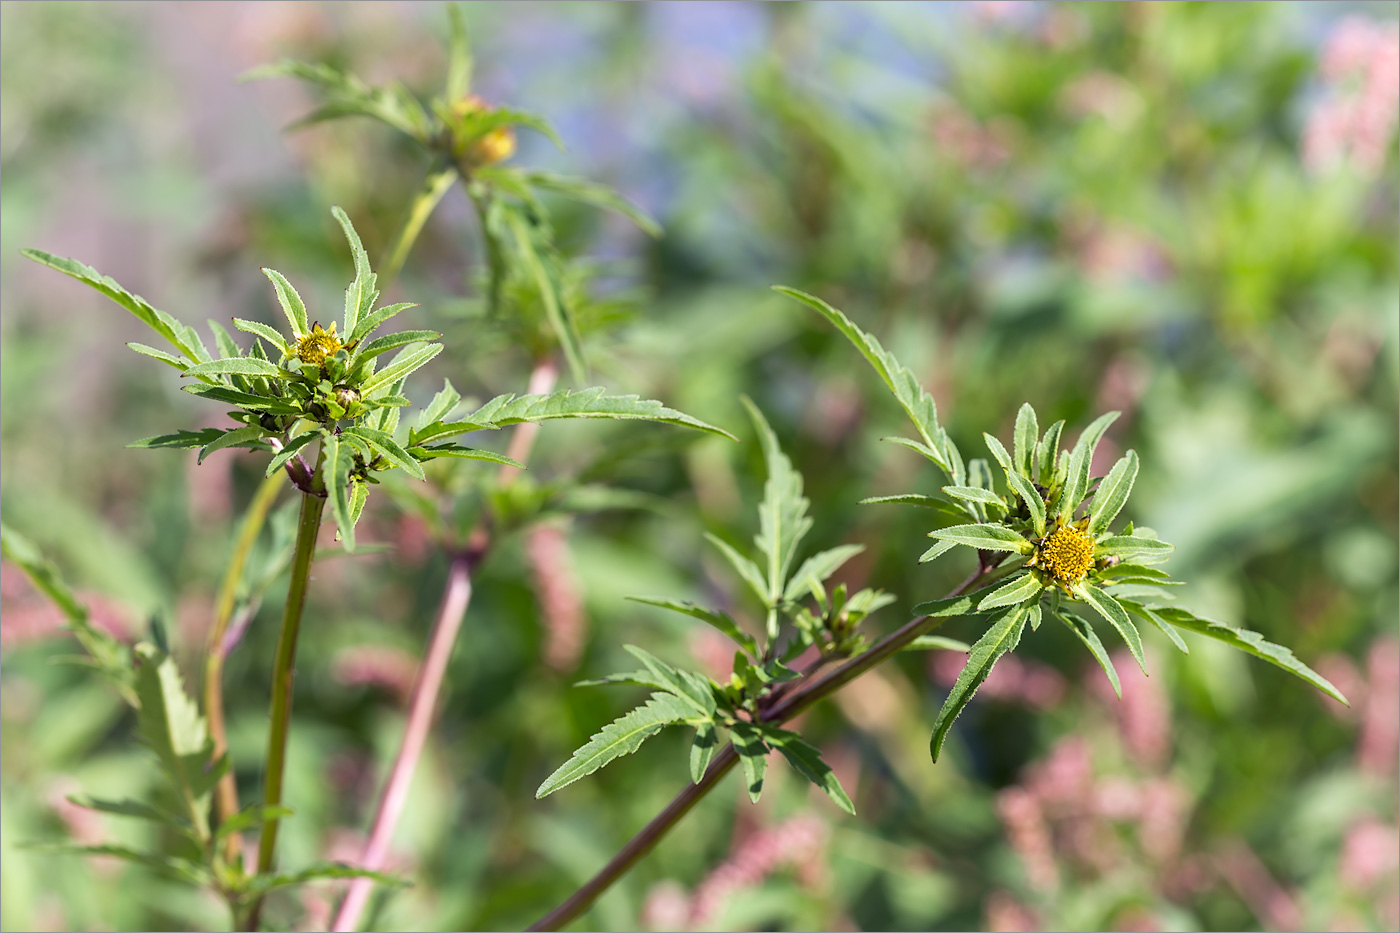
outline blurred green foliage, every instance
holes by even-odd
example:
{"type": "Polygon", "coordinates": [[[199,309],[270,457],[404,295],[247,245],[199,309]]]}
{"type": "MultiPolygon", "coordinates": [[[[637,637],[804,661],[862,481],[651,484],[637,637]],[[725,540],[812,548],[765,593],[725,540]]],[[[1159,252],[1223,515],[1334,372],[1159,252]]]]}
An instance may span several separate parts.
{"type": "MultiPolygon", "coordinates": [[[[1149,638],[1152,679],[1125,677],[1121,704],[1068,632],[1026,643],[1019,667],[983,688],[931,768],[926,733],[951,679],[938,663],[910,654],[809,713],[802,729],[831,761],[861,815],[852,819],[775,768],[762,804],[753,806],[733,779],[587,915],[589,928],[1158,928],[1397,927],[1397,897],[1397,306],[1394,6],[1286,4],[468,5],[480,95],[554,121],[570,152],[524,135],[514,163],[606,180],[660,219],[667,235],[653,244],[615,217],[553,204],[560,247],[587,257],[605,333],[583,336],[601,378],[742,434],[743,446],[616,426],[566,425],[542,433],[527,483],[607,477],[653,507],[585,518],[507,539],[481,570],[439,723],[394,847],[416,887],[376,901],[375,929],[492,929],[524,926],[586,879],[688,780],[683,736],[662,734],[634,757],[540,803],[532,791],[566,754],[640,697],[569,686],[628,663],[619,646],[635,641],[676,664],[716,663],[702,627],[622,597],[659,592],[744,613],[736,582],[703,546],[702,531],[748,537],[763,467],[737,398],[753,397],[808,483],[815,546],[867,545],[837,578],[899,595],[883,623],[952,587],[966,566],[916,563],[928,540],[914,510],[856,504],[869,495],[935,490],[939,479],[880,437],[899,432],[901,415],[838,334],[765,286],[785,281],[837,304],[923,376],[955,441],[972,451],[985,429],[1006,438],[1022,400],[1076,429],[1104,409],[1122,409],[1095,472],[1131,445],[1144,463],[1128,515],[1179,546],[1172,564],[1195,609],[1289,645],[1353,699],[1347,711],[1274,669],[1194,638],[1189,659],[1149,638]]],[[[132,634],[163,617],[190,679],[237,517],[259,481],[256,461],[225,451],[204,462],[122,446],[208,413],[120,344],[140,334],[120,312],[19,260],[21,245],[82,257],[180,318],[277,320],[259,265],[305,270],[307,299],[336,302],[346,266],[327,208],[343,203],[376,258],[389,246],[427,159],[373,125],[349,121],[278,135],[309,103],[288,81],[235,85],[236,74],[283,56],[341,64],[372,80],[439,87],[446,20],[439,5],[333,4],[179,5],[27,3],[0,7],[1,501],[7,522],[38,543],[88,599],[95,622],[132,634]]],[[[145,827],[74,811],[65,793],[141,798],[156,792],[119,698],[82,670],[48,663],[71,651],[52,611],[5,566],[0,725],[0,924],[4,929],[209,928],[223,923],[220,905],[138,868],[23,851],[24,840],[139,838],[145,827]]],[[[414,521],[382,502],[366,511],[363,537],[395,548],[319,566],[302,640],[283,839],[289,863],[353,855],[401,731],[404,671],[421,649],[446,569],[414,521]]],[[[429,223],[393,294],[451,347],[428,368],[471,395],[523,384],[529,358],[483,316],[480,247],[467,201],[454,191],[429,223]]],[[[230,742],[243,797],[255,796],[280,582],[227,666],[230,742]]],[[[269,901],[270,924],[324,924],[330,890],[269,901]]]]}

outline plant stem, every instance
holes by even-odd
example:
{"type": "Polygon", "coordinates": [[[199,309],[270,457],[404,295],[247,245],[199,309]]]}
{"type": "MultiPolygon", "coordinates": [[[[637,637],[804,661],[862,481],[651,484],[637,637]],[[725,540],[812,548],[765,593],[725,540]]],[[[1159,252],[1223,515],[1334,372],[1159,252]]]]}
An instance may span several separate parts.
{"type": "Polygon", "coordinates": [[[655,847],[674,824],[686,815],[739,761],[732,744],[724,747],[715,757],[699,782],[688,784],[659,815],[629,841],[603,869],[560,905],[527,930],[533,931],[556,930],[577,917],[638,861],[655,847]]]}
{"type": "Polygon", "coordinates": [[[458,177],[457,169],[440,162],[434,164],[427,174],[410,207],[409,214],[395,241],[388,258],[380,272],[381,289],[387,292],[389,284],[397,278],[413,245],[430,215],[458,177]]]}
{"type": "MultiPolygon", "coordinates": [[[[378,806],[367,844],[357,866],[374,872],[381,870],[406,800],[416,766],[424,750],[452,650],[471,598],[471,575],[489,550],[491,539],[489,529],[479,524],[473,531],[465,551],[452,555],[448,579],[426,653],[413,687],[405,733],[378,806]]],[[[333,931],[354,931],[359,923],[374,883],[371,878],[353,878],[332,923],[333,931]]],[[[515,428],[506,454],[522,464],[527,460],[540,427],[537,423],[525,422],[515,428]]],[[[556,382],[558,369],[550,358],[540,360],[530,374],[527,394],[547,394],[556,382]]],[[[505,464],[498,473],[498,485],[506,486],[520,470],[505,464]]]]}
{"type": "MultiPolygon", "coordinates": [[[[269,512],[283,486],[283,480],[280,471],[263,480],[248,507],[236,538],[232,554],[220,587],[214,624],[210,632],[206,651],[204,681],[204,706],[216,759],[227,752],[227,737],[223,705],[222,676],[226,655],[224,641],[235,607],[238,584],[242,577],[250,552],[260,533],[269,512]]],[[[236,780],[231,767],[217,785],[215,799],[219,823],[228,820],[238,812],[236,780]]],[[[224,842],[224,858],[231,865],[238,865],[241,854],[241,837],[231,833],[224,842]]]]}
{"type": "MultiPolygon", "coordinates": [[[[688,785],[662,812],[633,837],[603,869],[561,904],[528,929],[532,931],[554,931],[577,918],[603,893],[659,842],[664,836],[737,762],[738,758],[731,743],[716,756],[700,782],[688,785]]],[[[915,639],[945,621],[943,617],[923,616],[912,620],[814,684],[801,681],[802,685],[762,714],[764,722],[783,723],[871,668],[888,659],[915,639]]],[[[944,598],[952,598],[965,594],[992,572],[993,567],[979,563],[979,568],[944,598]]]]}
{"type": "MultiPolygon", "coordinates": [[[[471,597],[471,572],[480,555],[469,552],[453,556],[439,612],[431,636],[426,656],[414,684],[405,734],[379,803],[368,842],[359,861],[359,867],[379,871],[383,866],[395,828],[404,808],[416,766],[425,746],[450,656],[471,597]]],[[[351,931],[356,929],[372,888],[372,879],[361,877],[352,880],[347,894],[335,916],[331,929],[335,931],[351,931]]]]}
{"type": "MultiPolygon", "coordinates": [[[[291,571],[291,577],[274,664],[270,716],[271,720],[264,786],[264,804],[269,807],[281,806],[292,698],[296,645],[305,602],[317,537],[326,500],[314,494],[303,494],[291,571]]],[[[269,873],[273,869],[280,818],[270,815],[264,824],[260,841],[257,874],[269,873]]],[[[249,911],[249,929],[256,929],[262,903],[260,898],[249,911]]]]}

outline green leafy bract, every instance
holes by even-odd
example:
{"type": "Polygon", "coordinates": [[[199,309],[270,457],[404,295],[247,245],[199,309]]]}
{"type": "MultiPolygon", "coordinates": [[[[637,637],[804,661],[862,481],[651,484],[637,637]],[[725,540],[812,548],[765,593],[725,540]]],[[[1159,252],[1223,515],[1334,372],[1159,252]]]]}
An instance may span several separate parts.
{"type": "Polygon", "coordinates": [[[670,693],[654,693],[645,704],[633,710],[606,726],[540,785],[536,793],[537,800],[597,770],[620,756],[632,753],[648,738],[667,725],[696,718],[695,708],[670,693]]]}
{"type": "Polygon", "coordinates": [[[997,661],[1018,644],[1027,618],[1026,606],[1018,605],[997,616],[982,637],[973,645],[967,661],[936,718],[930,742],[931,759],[936,763],[948,732],[956,718],[988,676],[997,661]]]}

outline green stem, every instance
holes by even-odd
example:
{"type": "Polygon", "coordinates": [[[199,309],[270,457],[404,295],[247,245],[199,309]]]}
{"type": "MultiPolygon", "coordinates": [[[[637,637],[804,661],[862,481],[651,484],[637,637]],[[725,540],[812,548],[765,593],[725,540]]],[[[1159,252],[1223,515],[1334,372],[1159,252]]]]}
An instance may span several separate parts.
{"type": "MultiPolygon", "coordinates": [[[[216,758],[228,752],[222,689],[222,675],[226,652],[223,644],[235,608],[238,584],[242,578],[249,554],[284,483],[283,475],[279,471],[263,481],[249,505],[244,517],[220,588],[214,624],[210,632],[207,646],[203,687],[205,711],[216,758]]],[[[236,780],[231,767],[217,785],[215,800],[220,823],[232,818],[238,811],[236,780]]],[[[237,865],[241,852],[241,840],[238,834],[230,834],[224,842],[224,858],[231,865],[237,865]]]]}
{"type": "Polygon", "coordinates": [[[410,251],[430,215],[458,177],[457,169],[438,161],[430,169],[411,204],[408,216],[380,273],[380,288],[386,292],[389,285],[400,273],[410,251]]]}
{"type": "MultiPolygon", "coordinates": [[[[529,931],[554,931],[577,918],[604,892],[655,846],[680,819],[731,770],[738,759],[732,744],[726,746],[714,759],[700,782],[690,784],[655,818],[645,827],[598,873],[565,901],[531,927],[529,931]]],[[[912,620],[822,679],[814,682],[801,681],[802,686],[761,715],[764,722],[784,723],[856,677],[892,656],[920,636],[946,621],[946,617],[924,616],[912,620]]],[[[994,568],[980,564],[978,568],[945,598],[962,596],[987,578],[994,568]]]]}
{"type": "MultiPolygon", "coordinates": [[[[291,572],[291,578],[274,665],[270,718],[271,722],[266,766],[264,804],[270,808],[281,806],[292,698],[296,644],[305,602],[317,537],[326,499],[313,493],[303,495],[291,572]]],[[[257,874],[272,872],[280,819],[270,815],[264,824],[260,841],[257,874]]],[[[258,899],[250,911],[248,929],[256,929],[262,901],[258,899]]]]}

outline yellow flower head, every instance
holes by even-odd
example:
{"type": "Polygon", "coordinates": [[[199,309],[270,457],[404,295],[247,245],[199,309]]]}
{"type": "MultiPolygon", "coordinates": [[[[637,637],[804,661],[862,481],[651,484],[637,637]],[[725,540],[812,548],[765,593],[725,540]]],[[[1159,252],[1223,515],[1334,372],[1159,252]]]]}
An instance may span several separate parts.
{"type": "Polygon", "coordinates": [[[294,347],[294,354],[304,363],[320,365],[329,357],[344,347],[336,335],[336,325],[333,321],[329,329],[324,331],[318,323],[314,325],[312,331],[298,340],[294,347]]]}
{"type": "Polygon", "coordinates": [[[453,130],[454,140],[453,147],[455,154],[473,166],[489,165],[509,159],[516,151],[516,135],[511,127],[498,127],[478,136],[474,136],[465,132],[469,117],[488,112],[493,109],[480,98],[474,95],[469,95],[456,101],[451,108],[454,125],[453,130]]]}
{"type": "Polygon", "coordinates": [[[1062,587],[1067,588],[1082,581],[1094,565],[1095,538],[1085,533],[1083,529],[1072,525],[1060,525],[1041,541],[1032,562],[1062,587]]]}

